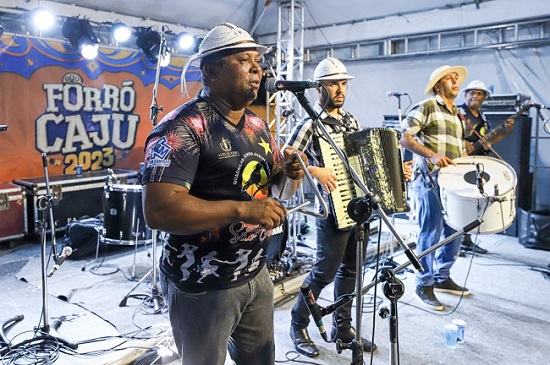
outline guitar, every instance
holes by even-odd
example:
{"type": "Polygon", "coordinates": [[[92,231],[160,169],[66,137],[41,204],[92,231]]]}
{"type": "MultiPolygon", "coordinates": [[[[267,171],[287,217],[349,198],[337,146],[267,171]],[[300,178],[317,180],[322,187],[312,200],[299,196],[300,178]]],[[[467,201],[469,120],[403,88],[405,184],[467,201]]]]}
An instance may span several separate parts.
{"type": "MultiPolygon", "coordinates": [[[[490,145],[497,135],[505,128],[506,121],[505,121],[493,129],[488,133],[484,136],[484,140],[490,145]]],[[[467,155],[481,155],[485,152],[484,143],[485,142],[480,139],[473,144],[473,150],[467,155]]],[[[526,111],[532,106],[531,103],[526,103],[521,106],[515,114],[506,119],[507,120],[516,118],[520,115],[526,111]]]]}

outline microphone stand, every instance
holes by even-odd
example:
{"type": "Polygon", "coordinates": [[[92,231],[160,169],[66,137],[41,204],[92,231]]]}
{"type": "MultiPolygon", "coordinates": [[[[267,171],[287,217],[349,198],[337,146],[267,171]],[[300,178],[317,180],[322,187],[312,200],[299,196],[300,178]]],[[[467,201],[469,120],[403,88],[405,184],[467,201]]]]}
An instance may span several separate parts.
{"type": "MultiPolygon", "coordinates": [[[[390,250],[389,257],[386,258],[383,263],[383,266],[388,266],[394,268],[399,265],[398,264],[393,258],[394,254],[394,245],[392,241],[390,244],[390,250]]],[[[402,94],[399,93],[394,95],[397,99],[398,105],[398,119],[399,125],[401,125],[402,119],[402,115],[401,98],[402,94]]],[[[392,223],[396,223],[393,217],[392,218],[392,223]]]]}
{"type": "MultiPolygon", "coordinates": [[[[319,310],[322,316],[330,314],[342,306],[352,301],[356,297],[360,297],[366,294],[369,290],[380,282],[385,282],[383,293],[391,301],[389,338],[390,340],[390,365],[399,365],[398,330],[397,301],[404,293],[404,288],[403,284],[395,275],[411,264],[410,260],[392,269],[385,268],[381,270],[380,276],[357,292],[343,296],[332,304],[324,308],[319,306],[319,310]]],[[[478,218],[464,227],[421,253],[417,257],[420,259],[458,238],[481,225],[484,222],[478,218]]],[[[384,318],[388,315],[387,309],[380,312],[380,316],[384,318]]],[[[364,364],[361,362],[353,362],[352,365],[359,365],[364,364]]]]}
{"type": "MultiPolygon", "coordinates": [[[[137,298],[148,298],[153,302],[154,313],[159,313],[164,305],[164,300],[160,293],[158,286],[158,276],[157,267],[158,263],[157,254],[157,244],[158,230],[152,230],[152,267],[136,284],[124,297],[119,304],[120,307],[125,306],[128,298],[132,297],[137,298]],[[151,294],[142,293],[132,294],[132,293],[148,276],[152,276],[151,290],[151,294]]],[[[167,26],[162,26],[161,39],[156,67],[156,72],[152,98],[152,103],[150,107],[150,120],[154,128],[157,124],[159,111],[160,112],[164,111],[161,105],[160,108],[157,103],[157,94],[160,76],[161,62],[163,57],[166,57],[167,50],[166,39],[167,26]]]]}
{"type": "MultiPolygon", "coordinates": [[[[44,343],[53,341],[58,342],[72,349],[78,349],[78,343],[71,342],[61,337],[57,331],[63,321],[56,319],[50,327],[49,321],[48,302],[47,275],[47,256],[46,252],[47,240],[47,222],[49,216],[52,242],[52,250],[54,258],[54,263],[58,262],[59,258],[56,251],[55,244],[55,228],[53,216],[53,206],[55,202],[55,197],[51,194],[47,164],[47,157],[45,153],[42,153],[42,159],[45,177],[46,195],[42,195],[38,196],[36,204],[41,218],[36,222],[41,231],[41,278],[42,300],[42,308],[41,319],[42,325],[35,329],[35,336],[14,345],[8,346],[0,351],[0,355],[5,355],[8,351],[20,348],[24,348],[30,345],[35,345],[41,347],[44,343]]],[[[23,319],[24,315],[19,315],[3,323],[1,340],[9,343],[3,330],[12,326],[23,319]]]]}
{"type": "MultiPolygon", "coordinates": [[[[357,262],[356,273],[356,288],[360,289],[362,285],[362,270],[360,270],[363,264],[364,224],[371,216],[372,211],[376,211],[381,219],[384,221],[404,251],[409,261],[419,272],[423,272],[423,268],[415,254],[405,243],[378,203],[379,199],[376,195],[372,194],[361,178],[349,163],[346,156],[342,150],[338,147],[326,128],[320,120],[318,115],[310,104],[303,91],[298,91],[294,93],[301,105],[308,114],[337,154],[354,181],[361,189],[365,194],[365,196],[352,199],[348,205],[347,210],[349,215],[356,223],[356,231],[357,249],[356,258],[357,262]]],[[[342,344],[341,341],[336,344],[339,354],[343,349],[352,349],[352,365],[359,365],[363,364],[363,345],[361,335],[362,295],[361,290],[356,290],[355,298],[356,300],[356,335],[354,340],[349,344],[342,344]]]]}

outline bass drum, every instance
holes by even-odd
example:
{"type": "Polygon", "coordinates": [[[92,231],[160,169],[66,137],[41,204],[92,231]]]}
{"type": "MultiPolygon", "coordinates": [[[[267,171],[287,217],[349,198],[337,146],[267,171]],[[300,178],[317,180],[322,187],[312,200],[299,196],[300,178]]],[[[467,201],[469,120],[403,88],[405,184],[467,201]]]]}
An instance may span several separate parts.
{"type": "Polygon", "coordinates": [[[505,162],[491,157],[483,156],[469,156],[455,159],[457,166],[451,165],[440,170],[438,180],[444,219],[448,225],[456,230],[460,230],[476,219],[484,220],[479,228],[479,232],[485,234],[495,233],[503,231],[511,225],[516,213],[515,209],[517,176],[513,168],[505,162]],[[482,175],[482,183],[483,195],[478,187],[478,175],[482,175]]]}
{"type": "Polygon", "coordinates": [[[153,240],[151,230],[146,227],[142,205],[142,185],[109,184],[105,186],[103,200],[104,213],[103,232],[100,238],[102,242],[109,244],[126,245],[131,245],[143,243],[149,243],[153,240]]]}

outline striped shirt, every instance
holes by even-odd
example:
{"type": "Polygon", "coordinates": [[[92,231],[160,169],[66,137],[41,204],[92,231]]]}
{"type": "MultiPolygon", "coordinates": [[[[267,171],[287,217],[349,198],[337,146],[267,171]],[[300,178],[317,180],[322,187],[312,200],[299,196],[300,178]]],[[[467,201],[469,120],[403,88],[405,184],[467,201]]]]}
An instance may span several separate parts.
{"type": "Polygon", "coordinates": [[[401,131],[409,134],[414,137],[418,142],[436,153],[444,155],[451,159],[460,157],[464,148],[464,125],[458,116],[458,108],[454,105],[452,111],[447,108],[441,96],[437,95],[417,104],[401,123],[401,131]]]}

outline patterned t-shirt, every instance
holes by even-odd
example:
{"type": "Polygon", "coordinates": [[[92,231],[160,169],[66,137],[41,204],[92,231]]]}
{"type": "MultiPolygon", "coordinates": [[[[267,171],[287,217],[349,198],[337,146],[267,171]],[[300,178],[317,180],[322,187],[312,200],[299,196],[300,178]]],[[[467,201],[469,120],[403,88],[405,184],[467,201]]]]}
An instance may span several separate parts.
{"type": "MultiPolygon", "coordinates": [[[[265,122],[251,111],[247,110],[238,125],[231,124],[206,100],[199,96],[168,114],[150,134],[146,141],[145,166],[143,183],[160,182],[174,183],[188,188],[190,194],[201,199],[213,201],[225,199],[243,201],[267,198],[271,193],[270,178],[280,170],[281,154],[265,122]]],[[[208,231],[190,235],[169,235],[161,257],[160,269],[184,291],[194,292],[209,289],[230,288],[252,279],[261,269],[265,263],[265,253],[272,233],[257,225],[252,225],[241,222],[234,222],[227,226],[214,228],[208,231]]]]}

